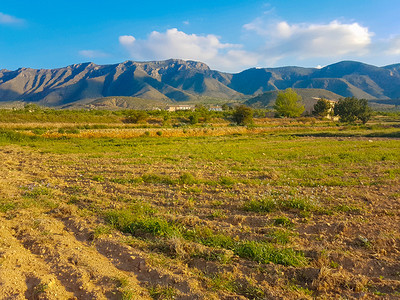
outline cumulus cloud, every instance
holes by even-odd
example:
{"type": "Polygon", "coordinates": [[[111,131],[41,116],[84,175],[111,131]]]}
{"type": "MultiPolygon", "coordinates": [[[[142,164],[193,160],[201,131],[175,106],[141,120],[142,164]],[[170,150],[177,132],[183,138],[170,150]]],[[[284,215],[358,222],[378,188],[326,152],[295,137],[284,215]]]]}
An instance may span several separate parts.
{"type": "Polygon", "coordinates": [[[9,15],[5,14],[1,12],[0,13],[0,24],[9,25],[21,25],[25,23],[26,22],[22,19],[9,15]]]}
{"type": "Polygon", "coordinates": [[[97,58],[104,57],[108,56],[107,53],[101,52],[103,51],[95,50],[80,50],[79,53],[79,55],[87,58],[97,58]]]}
{"type": "Polygon", "coordinates": [[[265,45],[263,48],[264,55],[276,57],[278,59],[288,56],[293,56],[299,59],[305,59],[315,57],[339,57],[350,54],[361,56],[366,54],[371,43],[371,38],[373,35],[368,28],[355,23],[345,24],[335,20],[327,24],[293,24],[283,21],[272,24],[267,24],[260,17],[252,22],[242,27],[248,31],[252,31],[265,39],[265,45]]]}
{"type": "Polygon", "coordinates": [[[238,44],[222,43],[216,35],[210,34],[206,35],[188,34],[175,28],[172,28],[163,33],[154,31],[144,40],[138,40],[134,37],[129,35],[119,36],[119,43],[128,50],[133,59],[146,60],[162,60],[172,58],[178,58],[188,60],[195,60],[204,62],[208,64],[213,68],[221,69],[229,71],[234,71],[239,70],[244,67],[252,66],[257,63],[257,58],[253,55],[242,49],[243,46],[238,44]]]}

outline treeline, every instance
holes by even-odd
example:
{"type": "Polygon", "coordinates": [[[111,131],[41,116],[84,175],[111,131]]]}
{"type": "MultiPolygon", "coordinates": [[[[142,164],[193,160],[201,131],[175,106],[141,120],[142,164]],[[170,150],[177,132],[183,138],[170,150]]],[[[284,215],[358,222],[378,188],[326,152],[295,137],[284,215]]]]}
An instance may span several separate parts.
{"type": "MultiPolygon", "coordinates": [[[[337,102],[321,98],[316,103],[313,108],[312,115],[322,118],[328,117],[332,118],[336,116],[341,122],[352,123],[360,121],[364,124],[369,121],[373,114],[372,109],[370,108],[366,99],[358,99],[354,97],[347,97],[341,99],[337,102]]],[[[274,108],[278,116],[289,117],[298,117],[303,114],[305,109],[302,101],[302,97],[296,93],[293,89],[289,88],[284,91],[278,93],[274,108]]]]}
{"type": "Polygon", "coordinates": [[[272,115],[269,109],[252,109],[243,105],[235,107],[224,106],[222,111],[212,111],[203,105],[196,106],[194,110],[178,110],[173,112],[164,110],[151,110],[147,111],[141,110],[118,110],[114,111],[108,110],[62,110],[43,107],[36,104],[26,104],[24,108],[16,109],[4,109],[0,110],[0,123],[91,123],[140,124],[144,123],[157,125],[168,126],[187,124],[196,125],[194,124],[208,123],[229,122],[241,125],[248,125],[252,123],[253,118],[264,118],[272,115]]]}
{"type": "Polygon", "coordinates": [[[81,124],[90,123],[99,124],[103,123],[126,124],[143,124],[163,126],[170,126],[191,125],[211,123],[229,123],[239,125],[250,125],[254,124],[255,119],[272,118],[297,118],[301,116],[306,116],[323,119],[329,116],[332,120],[335,116],[342,122],[354,123],[358,121],[365,123],[375,114],[368,105],[367,100],[354,98],[355,97],[341,99],[337,102],[329,101],[322,98],[317,101],[312,112],[304,114],[304,107],[301,97],[291,89],[279,93],[273,110],[265,109],[255,109],[242,105],[233,106],[223,105],[221,111],[214,111],[203,105],[198,105],[192,110],[179,110],[175,111],[157,110],[146,111],[142,110],[61,110],[42,107],[36,104],[26,104],[24,108],[8,110],[6,109],[0,110],[0,123],[74,123],[81,124]]]}

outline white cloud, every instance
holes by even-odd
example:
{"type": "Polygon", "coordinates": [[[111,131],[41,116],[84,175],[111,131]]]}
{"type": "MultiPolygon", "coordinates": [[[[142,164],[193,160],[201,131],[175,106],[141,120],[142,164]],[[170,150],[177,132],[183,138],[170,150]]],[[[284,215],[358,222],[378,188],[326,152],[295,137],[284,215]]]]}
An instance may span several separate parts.
{"type": "Polygon", "coordinates": [[[16,17],[2,13],[1,11],[0,14],[0,24],[11,25],[21,25],[25,23],[25,21],[16,17]]]}
{"type": "Polygon", "coordinates": [[[136,39],[132,36],[128,35],[123,35],[125,36],[120,36],[119,39],[120,44],[121,44],[126,47],[132,46],[134,43],[136,39]]]}
{"type": "Polygon", "coordinates": [[[240,70],[245,67],[253,66],[258,62],[254,55],[242,49],[242,45],[236,44],[222,43],[216,35],[210,34],[206,35],[188,34],[175,28],[171,28],[164,33],[154,31],[144,40],[137,40],[134,36],[127,35],[118,37],[120,44],[128,50],[132,58],[138,60],[162,60],[172,58],[177,58],[187,60],[193,60],[205,62],[213,68],[234,71],[240,70]]]}
{"type": "Polygon", "coordinates": [[[368,53],[369,47],[371,44],[371,38],[373,35],[368,28],[362,26],[357,23],[351,23],[345,24],[335,20],[327,24],[313,24],[309,23],[293,24],[284,21],[272,23],[268,23],[261,18],[257,18],[252,22],[242,27],[248,31],[255,32],[258,37],[262,37],[265,43],[260,52],[266,59],[273,60],[279,60],[290,56],[296,59],[306,59],[318,57],[322,57],[339,58],[348,55],[362,56],[368,53]]]}
{"type": "Polygon", "coordinates": [[[80,50],[79,52],[79,56],[80,55],[87,58],[97,58],[104,57],[108,56],[108,54],[98,50],[80,50]]]}
{"type": "Polygon", "coordinates": [[[400,35],[399,35],[391,37],[386,43],[387,45],[387,50],[384,52],[388,55],[393,55],[395,56],[400,55],[400,35]]]}

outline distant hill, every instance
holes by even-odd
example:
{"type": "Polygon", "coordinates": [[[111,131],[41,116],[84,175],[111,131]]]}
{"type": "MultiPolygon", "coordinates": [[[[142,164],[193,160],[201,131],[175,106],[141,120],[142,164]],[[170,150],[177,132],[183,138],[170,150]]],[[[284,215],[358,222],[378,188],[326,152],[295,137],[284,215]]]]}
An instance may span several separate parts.
{"type": "MultiPolygon", "coordinates": [[[[313,109],[314,104],[318,101],[318,98],[324,98],[330,100],[337,101],[341,96],[332,92],[326,90],[320,89],[293,89],[302,97],[305,107],[306,111],[311,112],[313,109]]],[[[272,108],[275,102],[277,95],[279,91],[269,91],[250,99],[245,102],[245,104],[251,106],[255,108],[272,108]]]]}
{"type": "MultiPolygon", "coordinates": [[[[98,65],[91,63],[76,64],[64,68],[54,69],[37,69],[23,68],[13,71],[0,69],[0,101],[36,102],[43,105],[52,106],[69,106],[76,102],[83,102],[87,103],[98,99],[107,98],[106,102],[110,104],[108,97],[131,97],[163,102],[173,102],[190,101],[200,102],[205,99],[245,100],[266,92],[281,90],[291,87],[298,89],[322,89],[330,91],[342,97],[355,96],[360,98],[388,100],[400,98],[400,63],[384,67],[379,67],[352,61],[345,61],[330,65],[321,69],[313,68],[290,67],[268,68],[252,68],[236,74],[231,74],[212,70],[205,64],[200,62],[171,59],[164,61],[142,62],[127,61],[119,64],[109,65],[98,65]]],[[[132,101],[118,100],[115,105],[129,106],[132,101]]]]}

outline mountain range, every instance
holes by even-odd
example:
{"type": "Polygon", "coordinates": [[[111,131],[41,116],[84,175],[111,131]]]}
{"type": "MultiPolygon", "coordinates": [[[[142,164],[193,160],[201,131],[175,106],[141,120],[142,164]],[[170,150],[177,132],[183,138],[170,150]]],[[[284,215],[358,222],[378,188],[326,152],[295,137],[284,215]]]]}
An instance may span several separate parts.
{"type": "Polygon", "coordinates": [[[97,65],[93,63],[74,64],[63,68],[53,69],[40,69],[22,68],[12,71],[4,69],[0,70],[0,101],[13,101],[34,102],[48,106],[59,106],[66,105],[79,101],[86,101],[115,96],[134,97],[165,103],[200,100],[205,98],[222,99],[245,100],[266,92],[281,90],[288,88],[329,91],[342,97],[353,96],[360,98],[389,100],[400,98],[400,64],[378,67],[354,61],[343,61],[320,68],[287,67],[271,68],[251,68],[235,74],[221,72],[211,69],[205,64],[201,62],[172,59],[164,61],[141,62],[127,61],[122,63],[110,65],[97,65]]]}

